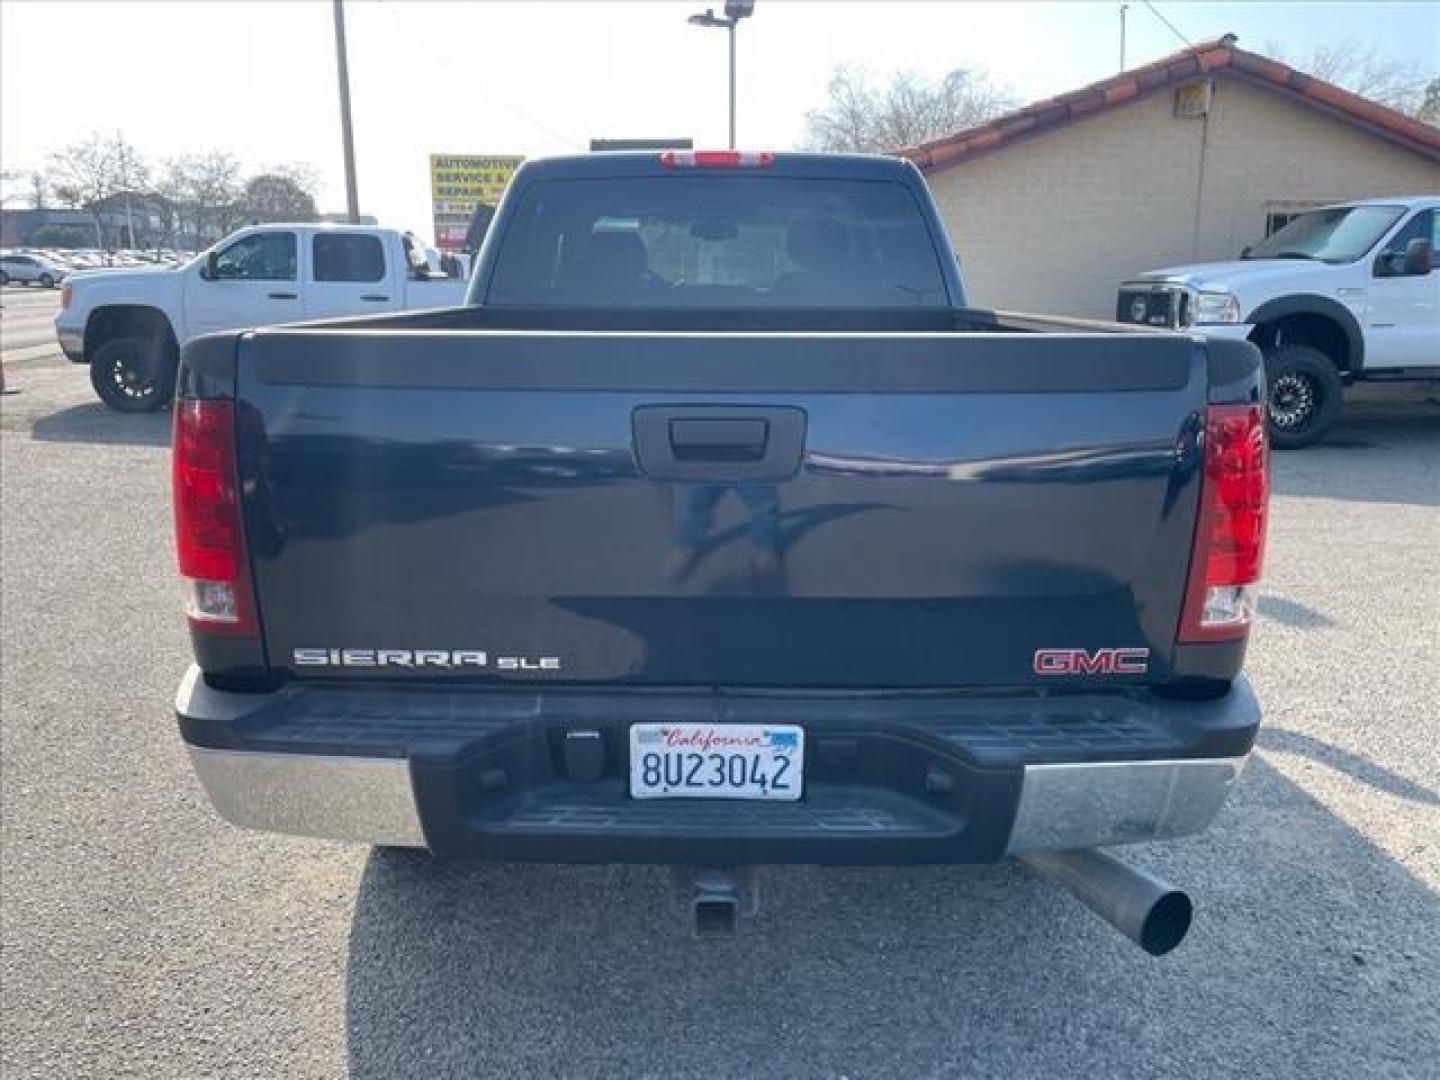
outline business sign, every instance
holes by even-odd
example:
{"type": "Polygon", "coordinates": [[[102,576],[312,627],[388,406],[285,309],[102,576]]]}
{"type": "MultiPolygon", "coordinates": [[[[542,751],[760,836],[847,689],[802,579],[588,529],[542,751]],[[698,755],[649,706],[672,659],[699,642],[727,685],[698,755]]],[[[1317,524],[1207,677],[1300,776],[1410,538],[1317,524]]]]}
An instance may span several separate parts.
{"type": "Polygon", "coordinates": [[[434,230],[437,246],[443,250],[459,250],[464,246],[468,228],[478,206],[484,204],[493,211],[523,157],[512,155],[477,156],[471,155],[431,154],[430,168],[434,230]]]}
{"type": "Polygon", "coordinates": [[[670,149],[689,150],[694,148],[692,138],[592,138],[589,142],[589,149],[593,152],[665,150],[670,149]]]}

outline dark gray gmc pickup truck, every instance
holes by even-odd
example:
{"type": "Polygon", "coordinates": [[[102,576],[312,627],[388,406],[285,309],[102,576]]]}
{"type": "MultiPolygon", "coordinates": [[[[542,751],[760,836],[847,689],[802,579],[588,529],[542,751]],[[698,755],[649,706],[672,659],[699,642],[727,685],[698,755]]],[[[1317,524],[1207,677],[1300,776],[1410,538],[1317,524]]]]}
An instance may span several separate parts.
{"type": "Polygon", "coordinates": [[[1254,743],[1260,712],[1241,671],[1264,544],[1268,484],[1259,354],[1250,343],[969,308],[953,253],[919,173],[901,160],[826,155],[672,152],[549,159],[522,167],[493,222],[464,308],[210,336],[185,347],[174,418],[176,536],[196,660],[178,691],[179,726],[203,785],[223,817],[249,827],[498,860],[667,863],[687,868],[695,932],[727,934],[755,906],[755,866],[776,863],[894,864],[1024,859],[1155,954],[1178,944],[1190,921],[1189,897],[1098,849],[1200,832],[1218,812],[1254,743]]]}

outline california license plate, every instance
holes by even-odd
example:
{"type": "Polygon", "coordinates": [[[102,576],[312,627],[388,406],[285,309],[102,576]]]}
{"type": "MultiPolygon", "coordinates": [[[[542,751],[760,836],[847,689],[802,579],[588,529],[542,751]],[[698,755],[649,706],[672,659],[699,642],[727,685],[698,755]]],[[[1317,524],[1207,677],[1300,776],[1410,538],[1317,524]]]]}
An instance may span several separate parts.
{"type": "Polygon", "coordinates": [[[796,725],[747,725],[679,723],[675,724],[635,724],[630,727],[630,792],[634,798],[714,798],[787,801],[800,799],[803,784],[804,730],[796,725]]]}

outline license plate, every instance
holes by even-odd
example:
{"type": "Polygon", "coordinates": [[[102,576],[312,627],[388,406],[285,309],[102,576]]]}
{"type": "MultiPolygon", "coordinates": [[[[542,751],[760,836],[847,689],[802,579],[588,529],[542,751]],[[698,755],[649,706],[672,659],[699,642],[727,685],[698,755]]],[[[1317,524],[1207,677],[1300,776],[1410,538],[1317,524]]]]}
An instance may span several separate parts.
{"type": "Polygon", "coordinates": [[[793,725],[723,725],[681,723],[677,724],[635,724],[630,727],[630,792],[634,798],[711,798],[787,801],[799,799],[803,788],[804,729],[793,725]]]}

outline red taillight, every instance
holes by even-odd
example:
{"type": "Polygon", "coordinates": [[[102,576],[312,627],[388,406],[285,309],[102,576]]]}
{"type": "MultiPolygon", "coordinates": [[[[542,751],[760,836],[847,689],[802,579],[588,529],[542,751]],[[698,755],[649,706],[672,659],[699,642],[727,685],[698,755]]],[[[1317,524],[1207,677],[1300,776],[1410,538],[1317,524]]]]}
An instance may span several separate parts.
{"type": "Polygon", "coordinates": [[[253,635],[257,630],[243,531],[235,457],[235,415],[231,401],[177,399],[174,412],[173,453],[173,494],[179,569],[187,589],[187,614],[193,625],[210,631],[253,635]]]}
{"type": "Polygon", "coordinates": [[[673,150],[661,152],[659,159],[662,165],[669,168],[682,167],[763,167],[773,165],[775,155],[771,152],[746,152],[731,150],[709,151],[678,151],[673,150]]]}
{"type": "Polygon", "coordinates": [[[1241,638],[1248,632],[1254,609],[1253,585],[1259,580],[1264,552],[1269,491],[1268,450],[1263,406],[1256,404],[1208,405],[1203,434],[1203,474],[1195,542],[1180,631],[1181,642],[1203,642],[1241,638]]]}

